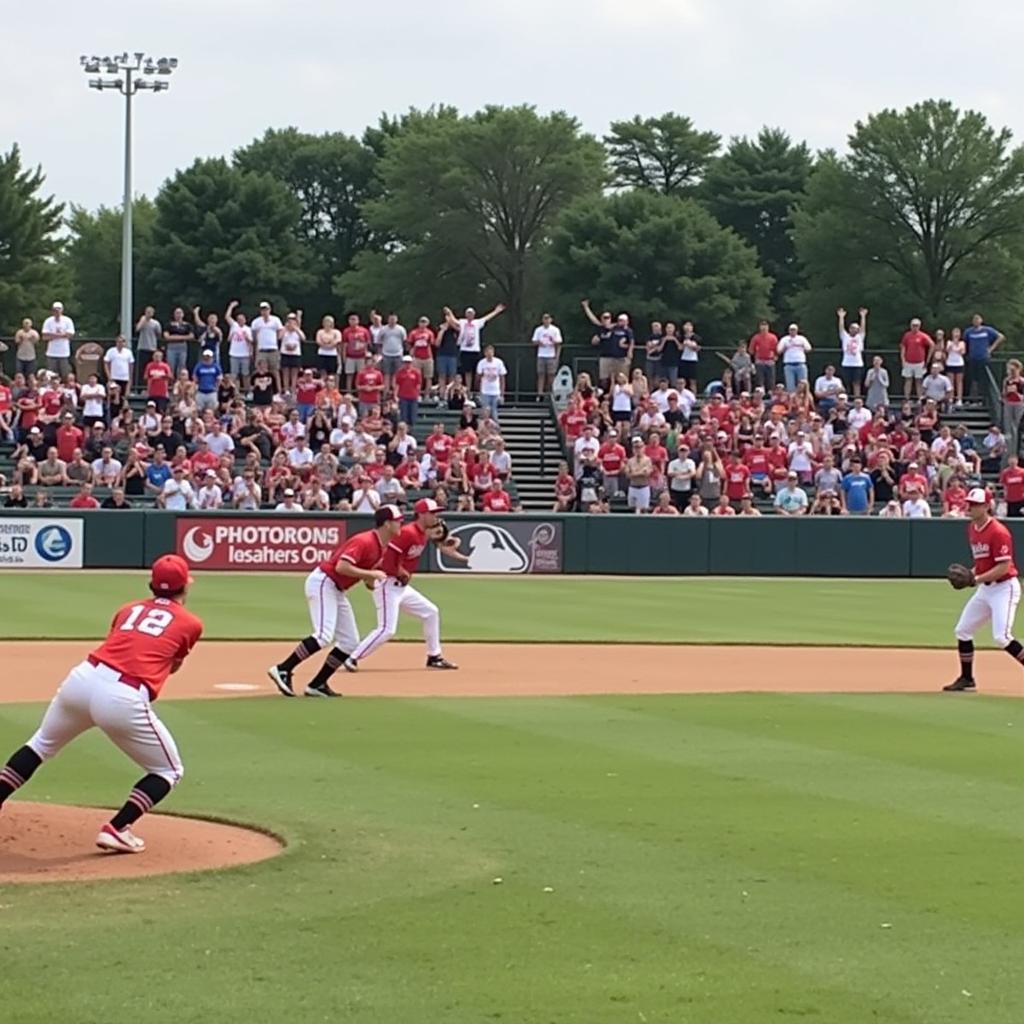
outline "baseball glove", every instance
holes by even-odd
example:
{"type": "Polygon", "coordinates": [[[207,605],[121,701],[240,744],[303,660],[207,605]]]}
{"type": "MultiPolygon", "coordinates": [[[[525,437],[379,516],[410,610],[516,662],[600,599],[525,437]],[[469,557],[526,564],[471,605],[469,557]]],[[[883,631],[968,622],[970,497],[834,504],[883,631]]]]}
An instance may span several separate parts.
{"type": "Polygon", "coordinates": [[[448,540],[450,532],[449,528],[443,520],[439,519],[435,525],[427,530],[428,537],[439,545],[443,544],[448,540]]]}
{"type": "Polygon", "coordinates": [[[947,578],[950,584],[954,589],[959,590],[975,586],[976,584],[974,573],[970,568],[958,563],[955,563],[950,565],[947,571],[947,578]]]}

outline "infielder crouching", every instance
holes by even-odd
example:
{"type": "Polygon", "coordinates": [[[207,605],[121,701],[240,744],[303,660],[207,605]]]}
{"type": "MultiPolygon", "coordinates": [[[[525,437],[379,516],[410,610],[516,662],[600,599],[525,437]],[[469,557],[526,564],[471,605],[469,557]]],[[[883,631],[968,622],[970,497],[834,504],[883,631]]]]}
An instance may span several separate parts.
{"type": "Polygon", "coordinates": [[[1020,584],[1014,558],[1013,539],[1009,529],[990,514],[990,498],[984,488],[972,488],[967,497],[970,520],[968,538],[973,558],[973,570],[956,564],[950,567],[949,580],[956,589],[978,586],[965,605],[955,629],[960,663],[960,674],[954,682],[943,687],[946,692],[973,691],[977,688],[973,672],[975,633],[990,619],[994,641],[1019,663],[1024,664],[1024,646],[1013,636],[1013,625],[1021,594],[1020,584]]]}
{"type": "Polygon", "coordinates": [[[305,584],[305,593],[314,632],[302,640],[284,660],[268,669],[268,674],[281,694],[289,697],[294,696],[292,674],[299,664],[322,648],[332,646],[321,668],[303,691],[307,697],[336,697],[340,695],[329,686],[329,679],[360,644],[357,624],[346,591],[360,581],[371,587],[384,584],[385,574],[378,566],[390,541],[400,532],[402,511],[396,505],[383,505],[374,514],[375,528],[353,535],[337,548],[330,556],[308,575],[305,584]]]}

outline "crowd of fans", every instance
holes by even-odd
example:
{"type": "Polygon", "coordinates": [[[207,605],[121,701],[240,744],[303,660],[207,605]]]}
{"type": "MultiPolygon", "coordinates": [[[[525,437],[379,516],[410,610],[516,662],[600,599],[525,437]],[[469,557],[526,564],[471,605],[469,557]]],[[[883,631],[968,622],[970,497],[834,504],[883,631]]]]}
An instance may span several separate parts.
{"type": "Polygon", "coordinates": [[[454,511],[515,512],[512,461],[498,424],[508,374],[504,364],[482,340],[485,325],[504,310],[500,305],[481,317],[471,307],[459,318],[446,308],[436,328],[424,317],[408,332],[393,314],[385,318],[374,312],[365,326],[354,313],[340,331],[328,315],[308,340],[300,309],[278,318],[266,301],[251,320],[231,301],[223,317],[177,308],[163,325],[149,306],[136,324],[136,345],[119,336],[108,349],[91,342],[72,348],[76,326],[57,302],[39,332],[27,319],[16,334],[14,378],[0,378],[0,438],[15,442],[4,507],[48,507],[62,488],[75,488],[70,508],[129,508],[140,502],[175,510],[372,511],[382,503],[400,504],[427,493],[454,511]],[[425,422],[424,406],[441,406],[460,414],[457,429],[449,434],[442,422],[425,422]]]}
{"type": "Polygon", "coordinates": [[[987,476],[998,475],[1007,514],[1018,517],[1024,509],[1024,474],[1017,457],[1024,390],[1021,362],[1010,359],[1002,389],[1003,426],[993,423],[979,444],[957,417],[967,395],[985,390],[992,355],[1005,337],[976,314],[969,328],[926,333],[915,317],[900,339],[898,377],[903,383],[903,401],[889,398],[894,382],[882,356],[874,355],[866,366],[868,309],[860,309],[856,320],[848,321],[845,309],[836,310],[840,358],[812,382],[808,378],[808,354],[813,347],[794,322],[780,338],[767,321],[729,357],[716,353],[725,364],[709,381],[694,323],[652,323],[645,342],[636,337],[626,314],[595,314],[586,300],[582,309],[595,328],[591,341],[599,356],[597,381],[580,373],[559,422],[571,458],[562,464],[554,487],[555,511],[609,512],[621,499],[636,514],[700,516],[762,515],[759,503],[779,515],[872,515],[901,519],[965,515],[967,490],[987,476]],[[704,402],[697,403],[703,378],[704,402]]]}

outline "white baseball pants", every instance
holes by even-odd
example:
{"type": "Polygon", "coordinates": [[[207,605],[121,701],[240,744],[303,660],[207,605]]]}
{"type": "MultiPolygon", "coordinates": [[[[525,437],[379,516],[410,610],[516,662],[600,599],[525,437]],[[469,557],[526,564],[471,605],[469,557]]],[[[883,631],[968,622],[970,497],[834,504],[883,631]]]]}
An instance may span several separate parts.
{"type": "Polygon", "coordinates": [[[1014,577],[986,585],[979,585],[964,607],[954,633],[958,640],[972,640],[977,631],[990,619],[993,639],[1003,649],[1014,639],[1013,632],[1014,621],[1021,594],[1020,580],[1014,577]]]}
{"type": "Polygon", "coordinates": [[[95,665],[85,660],[71,670],[51,702],[38,730],[26,744],[44,761],[53,757],[67,744],[92,727],[100,728],[113,743],[149,774],[159,775],[173,786],[183,777],[183,767],[173,736],[151,709],[148,691],[121,682],[119,673],[105,665],[95,665]]]}
{"type": "Polygon", "coordinates": [[[353,610],[344,591],[338,589],[334,582],[318,567],[308,575],[305,585],[305,592],[314,634],[322,649],[334,645],[344,652],[351,653],[359,643],[359,634],[353,610]]]}
{"type": "Polygon", "coordinates": [[[373,599],[377,614],[377,628],[367,635],[351,654],[353,660],[360,660],[368,656],[391,639],[395,634],[401,610],[423,621],[423,630],[428,656],[441,655],[439,610],[435,604],[424,597],[410,585],[403,585],[393,578],[389,578],[382,584],[378,584],[373,593],[373,599]]]}

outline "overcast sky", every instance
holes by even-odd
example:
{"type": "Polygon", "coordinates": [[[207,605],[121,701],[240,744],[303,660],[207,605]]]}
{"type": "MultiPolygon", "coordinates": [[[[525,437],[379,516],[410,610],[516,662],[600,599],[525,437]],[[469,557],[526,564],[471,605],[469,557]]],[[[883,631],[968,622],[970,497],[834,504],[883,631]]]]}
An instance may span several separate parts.
{"type": "Polygon", "coordinates": [[[0,65],[0,151],[18,141],[28,163],[43,165],[49,188],[60,199],[92,207],[121,202],[123,101],[118,93],[89,90],[78,55],[143,50],[154,56],[176,56],[180,63],[169,92],[139,96],[135,121],[136,191],[153,195],[163,180],[199,156],[228,154],[272,126],[358,134],[381,113],[444,102],[469,112],[486,104],[534,103],[540,110],[565,109],[600,136],[612,120],[673,110],[692,116],[697,126],[728,136],[754,133],[767,122],[816,147],[842,147],[854,122],[872,111],[941,96],[978,110],[1024,139],[1024,61],[1024,4],[921,0],[584,0],[516,0],[506,5],[477,0],[393,0],[360,4],[327,0],[53,0],[49,3],[7,1],[2,28],[6,58],[0,65]]]}

